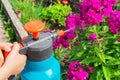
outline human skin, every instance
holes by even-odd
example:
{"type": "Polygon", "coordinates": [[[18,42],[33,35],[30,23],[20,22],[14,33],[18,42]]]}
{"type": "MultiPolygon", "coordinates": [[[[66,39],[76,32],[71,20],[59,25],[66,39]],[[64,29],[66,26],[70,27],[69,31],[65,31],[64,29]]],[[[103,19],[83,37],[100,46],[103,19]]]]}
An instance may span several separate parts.
{"type": "Polygon", "coordinates": [[[6,51],[6,52],[10,52],[5,61],[3,65],[2,66],[1,68],[0,66],[0,80],[5,80],[11,75],[17,74],[21,72],[25,65],[26,61],[26,55],[23,55],[19,54],[19,50],[20,48],[19,44],[15,42],[14,44],[8,43],[0,43],[0,49],[6,51]],[[12,50],[11,48],[12,45],[12,50]]]}

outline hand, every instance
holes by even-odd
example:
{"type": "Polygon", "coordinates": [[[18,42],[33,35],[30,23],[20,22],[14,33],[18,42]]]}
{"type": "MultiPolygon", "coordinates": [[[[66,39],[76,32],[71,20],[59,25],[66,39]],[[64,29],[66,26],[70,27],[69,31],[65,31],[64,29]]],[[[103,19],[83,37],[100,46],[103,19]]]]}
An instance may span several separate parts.
{"type": "Polygon", "coordinates": [[[4,43],[0,43],[0,68],[3,64],[4,62],[3,54],[1,50],[5,50],[3,51],[7,52],[11,51],[11,48],[12,44],[10,43],[6,43],[2,42],[4,43]]]}
{"type": "MultiPolygon", "coordinates": [[[[26,61],[26,56],[24,55],[19,54],[19,51],[20,47],[18,43],[14,43],[13,46],[12,50],[11,51],[7,57],[5,62],[3,66],[1,68],[1,72],[3,72],[3,74],[7,76],[7,78],[11,75],[15,74],[20,73],[23,68],[24,68],[26,61]]],[[[1,76],[0,75],[0,77],[1,77],[1,76]]]]}

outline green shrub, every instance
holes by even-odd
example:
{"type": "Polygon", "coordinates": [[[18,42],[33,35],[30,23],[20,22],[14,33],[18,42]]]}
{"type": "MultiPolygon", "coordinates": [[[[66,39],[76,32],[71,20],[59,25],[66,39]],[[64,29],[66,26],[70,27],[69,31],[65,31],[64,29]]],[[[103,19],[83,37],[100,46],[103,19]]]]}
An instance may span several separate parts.
{"type": "Polygon", "coordinates": [[[70,14],[71,12],[71,7],[70,6],[56,3],[52,5],[51,5],[48,7],[43,8],[40,16],[42,19],[50,23],[50,24],[57,23],[60,25],[65,26],[65,20],[66,16],[70,14]]]}

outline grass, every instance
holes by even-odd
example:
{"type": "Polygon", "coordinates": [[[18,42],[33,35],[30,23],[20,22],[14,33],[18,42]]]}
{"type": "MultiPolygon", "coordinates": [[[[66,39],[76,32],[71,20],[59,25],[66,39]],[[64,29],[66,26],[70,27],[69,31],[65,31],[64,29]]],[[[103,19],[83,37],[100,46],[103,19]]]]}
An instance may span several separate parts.
{"type": "Polygon", "coordinates": [[[15,12],[19,11],[20,16],[21,14],[20,19],[23,24],[24,24],[30,20],[34,20],[35,19],[40,20],[40,15],[42,8],[42,4],[43,0],[41,0],[40,4],[36,5],[35,4],[32,0],[9,0],[9,1],[14,9],[15,12]]]}

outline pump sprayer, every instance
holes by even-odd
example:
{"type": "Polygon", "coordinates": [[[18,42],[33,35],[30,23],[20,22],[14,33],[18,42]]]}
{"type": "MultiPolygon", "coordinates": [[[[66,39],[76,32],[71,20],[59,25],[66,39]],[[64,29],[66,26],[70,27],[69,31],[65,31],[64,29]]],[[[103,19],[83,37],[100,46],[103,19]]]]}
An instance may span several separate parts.
{"type": "Polygon", "coordinates": [[[24,27],[26,30],[27,31],[32,32],[32,37],[30,34],[27,39],[28,40],[23,41],[22,43],[24,47],[20,49],[20,54],[22,54],[26,53],[27,55],[27,60],[26,65],[24,69],[21,74],[21,79],[24,80],[60,80],[60,65],[58,61],[54,58],[52,46],[53,41],[55,40],[57,36],[59,37],[63,35],[64,33],[69,31],[70,30],[63,31],[61,30],[56,32],[58,33],[54,33],[46,32],[48,33],[42,32],[41,31],[43,30],[44,26],[41,22],[38,21],[33,21],[32,23],[28,22],[24,27]],[[42,24],[42,28],[40,25],[35,24],[35,22],[39,23],[37,24],[42,24]],[[30,24],[34,24],[38,27],[36,27],[32,26],[30,24]],[[38,37],[34,37],[36,36],[33,34],[37,34],[38,37]],[[39,32],[39,33],[36,32],[40,31],[39,32]]]}
{"type": "MultiPolygon", "coordinates": [[[[63,34],[70,31],[70,29],[65,31],[61,30],[60,30],[55,33],[45,32],[41,32],[43,31],[45,27],[44,23],[41,23],[43,22],[36,20],[32,20],[34,21],[31,21],[27,23],[26,23],[24,27],[27,32],[32,34],[26,37],[28,38],[20,43],[21,49],[19,51],[20,54],[26,54],[27,56],[27,61],[23,71],[21,72],[20,76],[22,80],[60,80],[60,65],[59,63],[55,58],[53,54],[52,44],[56,39],[56,37],[61,37],[59,36],[65,35],[63,34]]],[[[8,53],[4,53],[4,55],[7,54],[8,56],[8,53]]]]}

